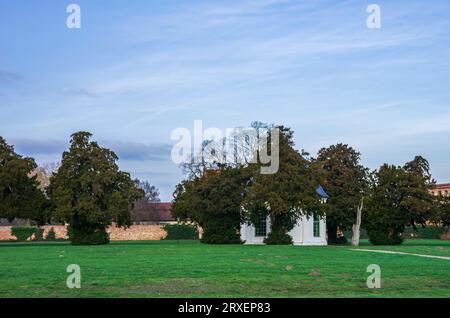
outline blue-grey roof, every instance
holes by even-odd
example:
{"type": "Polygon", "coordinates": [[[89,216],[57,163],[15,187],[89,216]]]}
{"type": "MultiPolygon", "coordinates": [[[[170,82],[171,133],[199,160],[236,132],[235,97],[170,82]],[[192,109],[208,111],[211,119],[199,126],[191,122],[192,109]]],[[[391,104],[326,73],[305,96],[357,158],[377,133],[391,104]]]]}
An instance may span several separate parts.
{"type": "Polygon", "coordinates": [[[321,185],[319,185],[316,189],[316,193],[323,198],[324,198],[328,199],[329,197],[329,196],[325,191],[321,185]]]}

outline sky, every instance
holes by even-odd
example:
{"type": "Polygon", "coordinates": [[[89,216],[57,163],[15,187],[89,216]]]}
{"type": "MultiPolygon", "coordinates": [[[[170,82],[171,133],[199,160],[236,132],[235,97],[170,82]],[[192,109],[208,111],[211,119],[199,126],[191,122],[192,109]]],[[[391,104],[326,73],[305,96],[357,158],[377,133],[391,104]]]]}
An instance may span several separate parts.
{"type": "Polygon", "coordinates": [[[366,1],[238,0],[209,1],[88,0],[54,1],[0,0],[0,134],[21,154],[34,157],[39,164],[59,161],[72,133],[83,130],[90,131],[100,144],[112,148],[118,155],[120,168],[133,176],[150,182],[160,189],[162,201],[170,201],[176,184],[183,178],[182,170],[171,159],[171,132],[180,126],[193,130],[194,120],[202,120],[204,128],[215,127],[222,129],[249,125],[253,121],[281,124],[292,128],[297,149],[304,149],[314,155],[321,148],[340,142],[348,144],[360,151],[363,164],[374,170],[384,163],[400,165],[420,154],[429,160],[434,178],[439,182],[450,182],[450,1],[366,1]],[[81,9],[81,29],[69,29],[66,24],[68,4],[77,3],[81,9]],[[377,3],[381,10],[381,29],[367,28],[367,5],[377,3]]]}

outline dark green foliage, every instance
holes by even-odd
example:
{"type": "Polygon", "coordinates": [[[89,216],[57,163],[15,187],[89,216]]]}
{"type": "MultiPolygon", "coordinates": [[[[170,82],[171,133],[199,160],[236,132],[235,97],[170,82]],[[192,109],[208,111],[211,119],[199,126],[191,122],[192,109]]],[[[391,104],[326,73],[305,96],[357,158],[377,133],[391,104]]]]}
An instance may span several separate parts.
{"type": "Polygon", "coordinates": [[[415,228],[419,224],[424,225],[428,220],[432,218],[434,209],[433,203],[434,199],[429,192],[429,178],[427,174],[410,167],[417,167],[417,164],[409,163],[402,167],[392,166],[385,164],[374,174],[373,188],[367,206],[366,216],[363,220],[363,224],[369,235],[370,239],[375,244],[401,244],[401,235],[404,231],[405,227],[409,225],[415,228]]]}
{"type": "Polygon", "coordinates": [[[435,198],[435,203],[436,209],[435,218],[436,222],[441,224],[445,226],[447,226],[447,231],[446,235],[447,239],[450,239],[450,196],[446,196],[440,195],[435,198]]]}
{"type": "MultiPolygon", "coordinates": [[[[368,234],[367,236],[367,231],[365,229],[361,229],[360,238],[361,239],[369,239],[368,234]]],[[[351,238],[352,236],[352,231],[350,230],[348,230],[344,232],[344,238],[348,237],[351,238]]]]}
{"type": "Polygon", "coordinates": [[[238,231],[236,230],[235,226],[230,227],[225,224],[220,224],[220,222],[209,222],[204,231],[201,241],[207,244],[241,244],[240,236],[238,231]]]}
{"type": "MultiPolygon", "coordinates": [[[[341,236],[337,237],[337,236],[332,239],[329,236],[328,240],[329,238],[328,244],[331,245],[344,245],[348,243],[348,240],[346,236],[344,235],[345,236],[341,236]]],[[[351,237],[352,235],[351,230],[348,235],[348,237],[351,237]]],[[[360,237],[361,239],[361,236],[360,237]]]]}
{"type": "Polygon", "coordinates": [[[293,241],[291,236],[283,231],[272,230],[264,240],[264,244],[265,243],[269,245],[286,245],[293,244],[293,241]]]}
{"type": "Polygon", "coordinates": [[[91,134],[87,132],[79,132],[72,135],[70,149],[63,153],[61,165],[56,173],[52,177],[48,192],[52,200],[55,218],[60,221],[64,221],[69,224],[69,238],[73,244],[106,244],[109,240],[106,228],[114,222],[120,227],[126,227],[131,224],[130,211],[134,202],[143,196],[143,191],[137,188],[137,184],[130,177],[128,173],[120,171],[116,163],[118,158],[114,152],[108,149],[100,147],[96,142],[90,141],[91,134]]]}
{"type": "MultiPolygon", "coordinates": [[[[261,164],[250,164],[249,169],[252,173],[252,178],[243,201],[243,206],[245,210],[245,219],[251,221],[259,218],[262,208],[269,215],[271,222],[271,232],[274,232],[268,241],[271,244],[288,244],[292,243],[292,239],[287,239],[286,235],[294,226],[298,218],[302,215],[316,213],[321,216],[324,212],[323,205],[320,204],[319,198],[315,191],[319,181],[310,161],[306,157],[307,154],[301,153],[294,149],[293,134],[292,130],[283,126],[279,126],[279,167],[278,172],[271,174],[261,174],[260,171],[261,164]]],[[[272,142],[273,133],[269,135],[269,142],[272,142]]]]}
{"type": "Polygon", "coordinates": [[[198,234],[197,230],[194,226],[187,224],[167,224],[162,228],[168,233],[164,240],[193,240],[198,239],[198,234]]]}
{"type": "Polygon", "coordinates": [[[441,235],[445,233],[447,229],[446,228],[441,226],[428,225],[425,227],[418,227],[416,230],[412,227],[406,227],[403,233],[402,232],[402,237],[406,239],[440,239],[441,235]]]}
{"type": "Polygon", "coordinates": [[[44,228],[36,228],[35,232],[34,233],[34,240],[37,241],[43,241],[44,239],[44,228]]]}
{"type": "Polygon", "coordinates": [[[85,226],[81,227],[74,227],[68,226],[68,235],[72,245],[98,245],[105,244],[109,243],[109,234],[104,230],[98,228],[94,226],[90,228],[85,226]]]}
{"type": "Polygon", "coordinates": [[[220,166],[218,170],[212,171],[200,177],[196,177],[191,180],[185,180],[178,185],[174,194],[174,202],[172,208],[172,215],[181,219],[188,219],[200,225],[203,229],[202,242],[214,244],[239,243],[240,241],[241,206],[242,196],[248,176],[246,169],[220,166]]]}
{"type": "Polygon", "coordinates": [[[372,230],[368,230],[368,234],[370,243],[374,245],[398,245],[402,243],[403,242],[403,238],[401,237],[399,232],[390,231],[388,230],[374,229],[372,230]]]}
{"type": "Polygon", "coordinates": [[[320,149],[318,153],[318,157],[315,163],[322,171],[324,179],[323,185],[330,197],[327,202],[326,220],[327,222],[328,244],[344,244],[348,241],[343,237],[337,237],[337,232],[338,228],[343,231],[351,230],[352,226],[356,221],[357,208],[361,200],[368,188],[368,169],[364,167],[360,164],[360,153],[348,145],[342,144],[337,144],[329,147],[320,149]]]}
{"type": "Polygon", "coordinates": [[[52,226],[48,232],[46,238],[46,240],[51,241],[57,240],[56,239],[56,234],[54,229],[52,226]]]}
{"type": "Polygon", "coordinates": [[[25,241],[31,237],[35,233],[37,229],[36,227],[28,226],[17,226],[11,228],[11,235],[16,237],[18,241],[25,241]]]}
{"type": "Polygon", "coordinates": [[[15,218],[30,219],[41,225],[48,221],[49,217],[48,201],[43,192],[38,189],[38,183],[35,176],[30,178],[30,175],[37,166],[32,158],[24,158],[16,153],[13,147],[7,144],[4,139],[0,136],[0,218],[7,218],[10,222],[15,218]]]}

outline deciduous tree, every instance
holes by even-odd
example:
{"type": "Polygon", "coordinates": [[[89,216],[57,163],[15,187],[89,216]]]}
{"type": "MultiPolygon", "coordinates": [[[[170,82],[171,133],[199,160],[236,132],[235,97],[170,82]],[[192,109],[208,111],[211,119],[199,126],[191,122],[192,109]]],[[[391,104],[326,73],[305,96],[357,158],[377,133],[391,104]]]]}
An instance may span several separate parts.
{"type": "Polygon", "coordinates": [[[345,237],[341,238],[336,237],[338,228],[343,231],[351,229],[357,220],[357,213],[360,207],[362,211],[362,200],[368,188],[368,169],[363,166],[360,161],[360,153],[353,148],[345,144],[340,143],[319,150],[316,164],[322,169],[324,178],[324,186],[330,197],[327,202],[327,222],[328,244],[346,243],[345,237]]]}

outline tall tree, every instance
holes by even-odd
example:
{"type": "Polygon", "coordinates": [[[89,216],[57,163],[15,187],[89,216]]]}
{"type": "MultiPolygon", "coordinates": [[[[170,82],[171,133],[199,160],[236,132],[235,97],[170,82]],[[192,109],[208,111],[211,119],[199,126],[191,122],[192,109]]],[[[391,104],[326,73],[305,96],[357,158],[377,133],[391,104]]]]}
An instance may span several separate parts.
{"type": "Polygon", "coordinates": [[[400,244],[402,241],[401,234],[404,230],[405,226],[410,225],[414,228],[419,224],[423,225],[432,218],[433,206],[433,198],[428,190],[427,179],[423,174],[414,169],[410,170],[407,165],[400,167],[384,164],[375,174],[374,183],[367,210],[368,217],[364,220],[370,239],[373,244],[400,244]]]}
{"type": "Polygon", "coordinates": [[[368,169],[363,166],[360,162],[360,153],[353,148],[345,144],[340,143],[319,150],[317,160],[315,164],[318,164],[322,170],[325,179],[324,186],[330,197],[327,202],[327,222],[328,244],[346,243],[345,237],[341,238],[336,237],[338,228],[342,231],[352,229],[353,224],[356,232],[357,228],[358,212],[361,214],[363,205],[363,198],[368,186],[368,169]]]}
{"type": "Polygon", "coordinates": [[[61,164],[56,174],[51,177],[50,184],[48,191],[53,203],[55,217],[68,223],[68,233],[72,244],[102,244],[109,243],[109,238],[105,228],[114,222],[120,227],[130,226],[130,210],[134,202],[144,195],[143,191],[137,188],[137,184],[130,177],[128,173],[120,171],[116,163],[118,158],[112,150],[100,147],[96,142],[90,141],[91,134],[87,132],[77,132],[71,136],[70,149],[63,153],[61,164]]]}
{"type": "Polygon", "coordinates": [[[0,217],[6,218],[10,221],[17,218],[32,220],[41,225],[45,223],[49,218],[48,201],[43,192],[38,189],[39,184],[35,176],[32,176],[32,172],[37,166],[35,162],[32,158],[24,158],[15,152],[13,146],[8,145],[4,139],[0,136],[0,217]]]}
{"type": "MultiPolygon", "coordinates": [[[[315,191],[319,182],[310,162],[306,157],[307,154],[301,153],[294,149],[293,134],[292,130],[283,126],[278,126],[279,134],[279,167],[278,172],[271,174],[260,174],[260,164],[250,164],[249,167],[253,174],[251,181],[247,189],[243,204],[244,210],[247,211],[247,218],[251,219],[260,218],[260,213],[266,213],[270,217],[271,225],[271,230],[266,239],[266,243],[271,244],[288,244],[292,243],[292,238],[287,234],[295,225],[299,217],[307,214],[310,215],[314,213],[323,214],[321,207],[319,198],[315,191]]],[[[269,144],[273,136],[269,136],[269,144]]]]}
{"type": "Polygon", "coordinates": [[[176,217],[193,221],[202,227],[203,231],[201,241],[205,243],[219,244],[228,243],[240,243],[241,206],[242,198],[246,183],[249,177],[246,169],[219,165],[218,169],[205,173],[200,177],[183,181],[177,187],[174,194],[174,202],[172,208],[172,214],[176,217]]]}
{"type": "Polygon", "coordinates": [[[404,170],[405,170],[411,173],[414,173],[420,176],[424,179],[424,184],[429,185],[436,183],[435,182],[432,178],[430,170],[430,166],[428,160],[423,157],[419,155],[420,156],[415,156],[415,157],[412,161],[408,162],[403,166],[404,170]]]}

